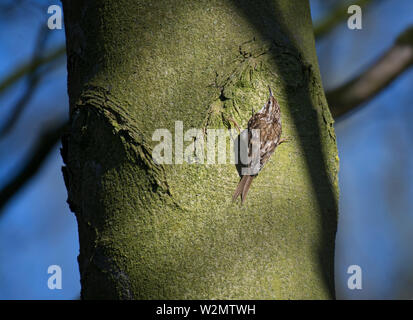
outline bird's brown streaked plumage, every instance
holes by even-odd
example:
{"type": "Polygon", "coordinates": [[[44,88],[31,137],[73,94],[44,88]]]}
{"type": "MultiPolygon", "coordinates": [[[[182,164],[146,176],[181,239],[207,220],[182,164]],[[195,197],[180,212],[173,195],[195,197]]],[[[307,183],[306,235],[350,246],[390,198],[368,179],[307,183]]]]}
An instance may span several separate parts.
{"type": "Polygon", "coordinates": [[[252,115],[248,122],[248,158],[250,162],[244,166],[248,169],[254,169],[252,173],[243,175],[242,176],[234,193],[233,200],[234,202],[240,195],[242,205],[245,200],[252,182],[254,178],[255,178],[274,152],[277,146],[283,142],[284,142],[281,138],[282,130],[280,106],[273,95],[269,87],[270,95],[268,101],[260,111],[252,115]],[[259,163],[257,164],[258,168],[253,168],[253,163],[252,162],[254,146],[257,147],[259,142],[259,163]],[[257,135],[252,134],[254,129],[259,131],[257,135]]]}

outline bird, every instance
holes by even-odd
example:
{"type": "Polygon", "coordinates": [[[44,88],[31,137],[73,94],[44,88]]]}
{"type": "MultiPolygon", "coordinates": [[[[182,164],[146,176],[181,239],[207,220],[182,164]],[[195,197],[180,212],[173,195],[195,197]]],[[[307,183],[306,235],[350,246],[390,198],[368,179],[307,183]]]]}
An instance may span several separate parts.
{"type": "Polygon", "coordinates": [[[287,141],[287,139],[281,139],[282,130],[281,113],[280,107],[269,86],[269,98],[260,111],[256,112],[252,111],[252,115],[248,122],[247,128],[248,138],[247,142],[248,148],[248,162],[243,164],[243,168],[240,172],[241,177],[233,196],[232,200],[235,201],[241,195],[241,205],[245,202],[251,183],[261,170],[274,152],[277,147],[282,143],[287,141]]]}

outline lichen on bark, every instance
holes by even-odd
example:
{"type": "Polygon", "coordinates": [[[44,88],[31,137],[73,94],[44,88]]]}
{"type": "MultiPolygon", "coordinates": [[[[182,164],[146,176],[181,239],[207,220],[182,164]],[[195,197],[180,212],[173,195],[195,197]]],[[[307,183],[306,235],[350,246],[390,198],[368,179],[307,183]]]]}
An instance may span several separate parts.
{"type": "Polygon", "coordinates": [[[307,1],[298,1],[294,7],[287,1],[125,1],[89,1],[75,3],[63,0],[68,54],[68,84],[71,126],[63,140],[64,177],[68,190],[68,201],[78,220],[80,247],[79,261],[83,298],[150,299],[267,299],[333,298],[333,266],[338,190],[337,182],[338,160],[332,119],[327,106],[320,80],[307,1]],[[150,138],[157,128],[168,128],[173,134],[175,121],[182,121],[185,128],[231,128],[230,117],[245,127],[253,107],[258,110],[268,97],[269,84],[281,105],[284,135],[291,141],[279,147],[252,186],[247,203],[243,206],[230,201],[239,178],[234,164],[213,165],[199,164],[159,165],[152,160],[151,152],[156,143],[150,138]]]}

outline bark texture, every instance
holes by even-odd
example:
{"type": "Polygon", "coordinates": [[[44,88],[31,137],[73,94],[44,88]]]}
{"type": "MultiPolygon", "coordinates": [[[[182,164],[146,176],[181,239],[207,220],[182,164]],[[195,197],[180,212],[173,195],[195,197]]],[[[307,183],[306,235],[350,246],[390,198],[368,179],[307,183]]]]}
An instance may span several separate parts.
{"type": "Polygon", "coordinates": [[[338,160],[333,123],[320,81],[308,0],[231,1],[215,0],[187,1],[168,0],[158,1],[64,0],[63,4],[67,40],[70,128],[63,140],[64,177],[68,190],[68,202],[78,221],[80,246],[79,261],[83,298],[144,299],[320,299],[334,297],[333,265],[337,212],[338,187],[337,182],[338,160]],[[229,128],[231,116],[244,128],[253,108],[260,108],[268,97],[268,84],[281,105],[284,135],[291,141],[280,146],[256,179],[243,206],[230,201],[239,179],[235,165],[203,165],[199,164],[157,165],[152,159],[152,150],[158,142],[152,141],[152,133],[159,128],[167,128],[174,134],[175,120],[183,121],[184,131],[193,128],[229,128]]]}

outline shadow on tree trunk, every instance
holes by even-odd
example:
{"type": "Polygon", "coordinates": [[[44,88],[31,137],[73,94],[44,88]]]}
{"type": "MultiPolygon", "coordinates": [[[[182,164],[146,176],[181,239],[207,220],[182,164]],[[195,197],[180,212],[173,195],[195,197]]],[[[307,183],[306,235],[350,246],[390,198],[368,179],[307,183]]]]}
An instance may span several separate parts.
{"type": "MultiPolygon", "coordinates": [[[[331,180],[328,176],[328,171],[325,154],[322,148],[322,138],[316,109],[326,108],[325,98],[321,96],[321,102],[325,106],[314,105],[311,88],[313,78],[318,71],[318,65],[314,68],[306,61],[295,42],[301,39],[294,39],[294,34],[289,34],[288,18],[275,14],[286,10],[281,10],[275,1],[266,1],[232,0],[235,6],[246,18],[251,25],[259,32],[263,39],[269,41],[277,46],[284,46],[285,50],[280,54],[291,55],[297,59],[303,69],[304,77],[298,87],[289,83],[298,81],[290,78],[291,66],[287,63],[283,63],[279,56],[280,50],[271,50],[274,65],[278,68],[278,74],[286,84],[287,103],[299,137],[299,143],[303,152],[311,179],[313,188],[321,216],[322,237],[318,251],[319,260],[323,273],[324,281],[330,292],[331,297],[335,297],[334,282],[334,248],[337,225],[337,200],[331,180]],[[297,94],[296,90],[300,90],[300,94],[297,94]]],[[[330,113],[324,110],[319,112],[324,116],[322,120],[327,122],[325,112],[330,113]]],[[[307,5],[304,1],[301,5],[307,5]]],[[[293,6],[298,4],[290,4],[293,6]]]]}

